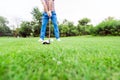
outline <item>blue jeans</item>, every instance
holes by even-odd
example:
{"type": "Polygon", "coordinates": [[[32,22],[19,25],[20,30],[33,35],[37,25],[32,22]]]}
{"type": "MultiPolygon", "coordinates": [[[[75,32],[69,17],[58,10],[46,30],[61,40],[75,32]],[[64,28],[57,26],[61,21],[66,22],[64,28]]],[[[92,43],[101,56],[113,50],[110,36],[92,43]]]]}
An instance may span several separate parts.
{"type": "MultiPolygon", "coordinates": [[[[49,17],[47,13],[45,11],[42,16],[42,23],[40,35],[40,38],[44,40],[45,35],[46,31],[46,27],[49,20],[49,17]]],[[[59,31],[58,27],[56,14],[55,11],[52,11],[52,16],[50,17],[52,22],[54,26],[54,33],[57,40],[59,37],[59,31]]]]}

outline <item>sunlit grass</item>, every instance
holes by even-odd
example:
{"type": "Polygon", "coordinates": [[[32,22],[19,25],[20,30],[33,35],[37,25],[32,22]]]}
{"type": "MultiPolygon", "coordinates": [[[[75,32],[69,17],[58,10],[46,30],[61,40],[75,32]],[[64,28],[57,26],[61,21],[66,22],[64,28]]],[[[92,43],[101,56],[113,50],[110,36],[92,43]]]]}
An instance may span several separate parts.
{"type": "Polygon", "coordinates": [[[0,80],[120,80],[120,37],[98,37],[86,36],[82,36],[80,37],[71,37],[61,38],[61,42],[57,42],[55,39],[50,45],[43,45],[37,41],[40,38],[0,38],[0,80]]]}

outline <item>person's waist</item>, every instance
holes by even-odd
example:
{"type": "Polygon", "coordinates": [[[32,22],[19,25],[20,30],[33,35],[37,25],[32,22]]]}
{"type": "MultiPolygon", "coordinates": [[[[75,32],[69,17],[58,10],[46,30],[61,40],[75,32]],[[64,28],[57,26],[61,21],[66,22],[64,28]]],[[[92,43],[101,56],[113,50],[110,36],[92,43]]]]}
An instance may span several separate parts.
{"type": "MultiPolygon", "coordinates": [[[[51,9],[51,11],[55,11],[55,9],[51,9]]],[[[45,8],[44,11],[45,12],[46,12],[45,8]]]]}
{"type": "MultiPolygon", "coordinates": [[[[51,13],[55,13],[54,9],[52,12],[51,10],[51,13]]],[[[48,13],[46,11],[43,12],[48,13]]]]}

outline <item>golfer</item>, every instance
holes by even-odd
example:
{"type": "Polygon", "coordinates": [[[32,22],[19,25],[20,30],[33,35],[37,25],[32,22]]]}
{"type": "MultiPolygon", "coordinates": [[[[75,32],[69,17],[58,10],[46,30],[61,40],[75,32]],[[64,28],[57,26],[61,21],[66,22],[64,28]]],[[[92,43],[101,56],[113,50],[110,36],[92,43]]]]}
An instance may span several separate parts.
{"type": "Polygon", "coordinates": [[[57,18],[54,5],[54,0],[41,0],[44,10],[42,17],[42,24],[40,33],[40,37],[39,41],[42,41],[40,42],[44,41],[46,31],[46,27],[49,20],[49,18],[50,18],[54,26],[54,33],[57,41],[60,41],[59,32],[57,21],[57,18]]]}

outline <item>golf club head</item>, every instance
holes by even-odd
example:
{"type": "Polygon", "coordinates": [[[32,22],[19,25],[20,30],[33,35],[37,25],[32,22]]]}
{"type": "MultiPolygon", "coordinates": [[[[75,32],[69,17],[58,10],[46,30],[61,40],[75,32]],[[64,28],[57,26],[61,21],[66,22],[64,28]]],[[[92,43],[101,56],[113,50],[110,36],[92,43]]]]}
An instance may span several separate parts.
{"type": "Polygon", "coordinates": [[[50,44],[50,40],[46,40],[41,43],[43,44],[50,44]]]}

